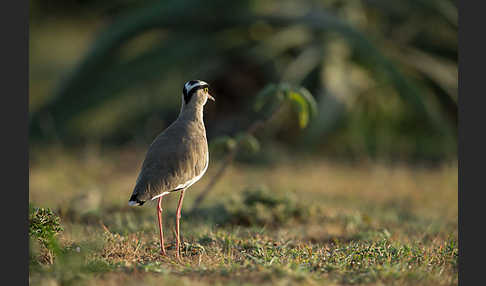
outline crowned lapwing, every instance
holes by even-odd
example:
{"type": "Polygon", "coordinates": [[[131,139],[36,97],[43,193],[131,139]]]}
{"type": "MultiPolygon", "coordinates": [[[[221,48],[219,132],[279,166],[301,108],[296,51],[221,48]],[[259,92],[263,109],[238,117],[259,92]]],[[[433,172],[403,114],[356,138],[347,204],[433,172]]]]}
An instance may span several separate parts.
{"type": "Polygon", "coordinates": [[[203,108],[208,99],[215,100],[208,92],[209,85],[205,82],[200,80],[191,80],[184,84],[182,98],[182,106],[178,118],[152,142],[147,153],[133,191],[128,203],[131,206],[142,206],[146,201],[158,199],[157,210],[162,255],[166,255],[164,243],[162,224],[162,198],[173,192],[180,191],[180,196],[177,208],[176,219],[176,258],[180,260],[179,251],[180,244],[179,235],[179,223],[181,215],[181,209],[185,191],[202,177],[208,168],[209,160],[209,154],[205,128],[203,120],[203,108]]]}

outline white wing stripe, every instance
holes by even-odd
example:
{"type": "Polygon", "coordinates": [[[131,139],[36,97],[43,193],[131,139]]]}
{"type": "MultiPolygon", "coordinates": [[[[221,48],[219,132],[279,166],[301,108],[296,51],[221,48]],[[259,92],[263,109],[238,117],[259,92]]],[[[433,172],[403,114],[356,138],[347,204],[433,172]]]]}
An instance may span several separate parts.
{"type": "MultiPolygon", "coordinates": [[[[207,161],[205,166],[201,173],[197,176],[184,183],[177,186],[173,189],[185,189],[189,187],[196,182],[201,179],[201,178],[205,173],[208,167],[209,163],[209,153],[207,153],[207,161]]],[[[170,192],[165,191],[167,192],[163,192],[163,193],[153,197],[151,200],[153,200],[160,197],[170,193],[170,192]]]]}

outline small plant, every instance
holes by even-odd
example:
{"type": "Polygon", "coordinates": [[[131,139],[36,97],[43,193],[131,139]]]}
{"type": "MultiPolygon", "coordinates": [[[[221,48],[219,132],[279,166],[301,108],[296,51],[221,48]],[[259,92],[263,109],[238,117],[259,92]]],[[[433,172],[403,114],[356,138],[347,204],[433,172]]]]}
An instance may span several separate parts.
{"type": "Polygon", "coordinates": [[[230,223],[235,224],[248,226],[255,225],[264,225],[275,226],[285,224],[294,219],[300,220],[306,216],[306,208],[300,203],[290,194],[283,196],[275,194],[262,185],[261,187],[247,189],[238,197],[232,200],[227,209],[230,223]]]}
{"type": "Polygon", "coordinates": [[[48,208],[38,208],[31,205],[29,207],[29,238],[34,238],[39,242],[43,253],[41,255],[43,261],[52,264],[53,262],[54,255],[60,253],[60,247],[56,237],[63,229],[63,228],[60,222],[60,218],[54,212],[48,208]]]}

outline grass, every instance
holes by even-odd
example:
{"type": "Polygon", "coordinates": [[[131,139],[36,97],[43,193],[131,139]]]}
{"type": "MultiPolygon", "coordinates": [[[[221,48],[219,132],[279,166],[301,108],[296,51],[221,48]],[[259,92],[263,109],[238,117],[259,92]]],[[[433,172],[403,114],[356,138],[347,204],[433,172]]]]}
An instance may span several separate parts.
{"type": "Polygon", "coordinates": [[[53,209],[60,217],[63,230],[55,237],[62,249],[51,262],[41,259],[43,248],[31,246],[30,284],[35,285],[157,285],[161,284],[204,285],[344,285],[457,285],[458,236],[457,231],[457,165],[445,165],[432,169],[416,166],[388,165],[376,163],[346,164],[307,160],[270,166],[234,165],[227,173],[198,211],[190,212],[192,201],[209,180],[219,162],[213,162],[206,176],[189,190],[186,196],[182,215],[183,263],[176,262],[173,239],[174,214],[178,196],[174,195],[164,200],[164,227],[169,257],[161,257],[154,204],[139,208],[127,207],[127,201],[135,180],[144,152],[135,150],[115,150],[103,152],[95,149],[74,153],[53,150],[32,151],[30,170],[30,204],[53,209]]]}

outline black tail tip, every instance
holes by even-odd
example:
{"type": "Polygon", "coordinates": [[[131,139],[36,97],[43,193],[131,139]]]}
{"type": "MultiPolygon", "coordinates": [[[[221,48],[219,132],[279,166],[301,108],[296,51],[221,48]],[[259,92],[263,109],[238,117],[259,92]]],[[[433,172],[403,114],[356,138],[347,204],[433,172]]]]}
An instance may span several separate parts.
{"type": "Polygon", "coordinates": [[[137,195],[132,195],[128,203],[129,206],[142,206],[145,202],[146,201],[141,201],[135,196],[137,195]]]}

